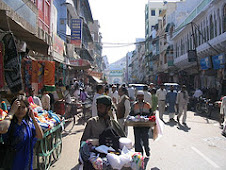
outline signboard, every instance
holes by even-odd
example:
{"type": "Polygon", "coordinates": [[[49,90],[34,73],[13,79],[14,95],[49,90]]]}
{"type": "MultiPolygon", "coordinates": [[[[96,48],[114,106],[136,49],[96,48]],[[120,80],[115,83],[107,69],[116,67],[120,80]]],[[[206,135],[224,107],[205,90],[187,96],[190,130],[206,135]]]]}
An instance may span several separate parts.
{"type": "Polygon", "coordinates": [[[63,56],[64,46],[64,42],[60,37],[55,34],[54,33],[53,40],[53,50],[62,56],[63,56]]]}
{"type": "Polygon", "coordinates": [[[219,54],[221,55],[215,56],[212,57],[213,68],[216,70],[224,68],[225,62],[224,54],[219,54]]]}
{"type": "Polygon", "coordinates": [[[188,53],[188,62],[195,62],[197,59],[197,55],[196,50],[189,50],[188,53]]]}
{"type": "Polygon", "coordinates": [[[73,44],[76,46],[74,47],[81,48],[82,34],[82,19],[72,19],[71,22],[71,44],[73,44]]]}
{"type": "Polygon", "coordinates": [[[205,57],[207,58],[200,59],[200,66],[202,70],[207,70],[212,67],[211,66],[211,65],[209,57],[205,57]]]}
{"type": "Polygon", "coordinates": [[[74,66],[90,66],[90,64],[88,60],[81,59],[69,58],[70,64],[74,66]]]}

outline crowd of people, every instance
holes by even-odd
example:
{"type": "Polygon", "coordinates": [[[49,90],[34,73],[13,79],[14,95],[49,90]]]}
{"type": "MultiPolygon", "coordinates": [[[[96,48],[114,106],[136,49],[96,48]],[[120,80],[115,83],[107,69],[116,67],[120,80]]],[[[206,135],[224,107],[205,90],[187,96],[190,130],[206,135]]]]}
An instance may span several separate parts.
{"type": "MultiPolygon", "coordinates": [[[[19,164],[22,169],[32,169],[32,164],[33,148],[37,138],[43,138],[43,131],[35,119],[34,114],[29,105],[30,96],[34,103],[46,110],[54,110],[54,103],[58,100],[63,100],[68,104],[72,103],[72,98],[76,101],[85,102],[87,98],[92,98],[92,117],[87,122],[81,141],[85,141],[88,139],[98,139],[103,132],[110,127],[121,137],[126,137],[128,134],[128,128],[125,123],[128,116],[148,116],[155,115],[158,108],[158,117],[165,123],[163,116],[167,108],[169,115],[169,122],[177,122],[177,124],[181,126],[181,117],[182,119],[182,125],[187,126],[187,109],[189,101],[189,95],[185,85],[182,85],[178,92],[173,85],[167,90],[163,84],[161,84],[158,89],[152,82],[150,85],[145,85],[142,90],[138,90],[135,86],[131,86],[115,84],[98,84],[95,89],[89,84],[85,85],[82,80],[78,81],[74,79],[72,84],[64,86],[60,80],[56,85],[56,91],[52,93],[48,93],[46,90],[42,90],[42,95],[40,98],[34,94],[35,90],[34,88],[30,88],[27,96],[21,94],[11,101],[11,108],[6,118],[0,122],[0,127],[1,141],[12,144],[16,151],[16,155],[12,165],[13,169],[17,169],[19,164]],[[96,94],[92,94],[94,90],[96,94]]],[[[135,151],[143,154],[145,153],[147,158],[150,156],[149,139],[150,127],[133,127],[135,143],[135,151]]],[[[192,97],[197,98],[203,95],[203,92],[199,89],[197,89],[192,97]]],[[[226,99],[223,98],[221,113],[225,114],[226,99]]],[[[226,137],[226,129],[224,125],[222,134],[226,137]]]]}

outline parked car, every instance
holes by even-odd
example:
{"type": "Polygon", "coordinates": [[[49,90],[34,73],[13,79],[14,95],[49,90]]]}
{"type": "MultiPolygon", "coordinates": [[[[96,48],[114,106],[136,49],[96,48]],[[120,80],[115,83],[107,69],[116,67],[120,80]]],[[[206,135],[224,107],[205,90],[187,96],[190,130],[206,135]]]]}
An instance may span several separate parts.
{"type": "Polygon", "coordinates": [[[171,86],[174,86],[174,91],[175,89],[178,93],[180,86],[180,85],[176,83],[164,83],[164,84],[166,91],[169,91],[171,86]]]}

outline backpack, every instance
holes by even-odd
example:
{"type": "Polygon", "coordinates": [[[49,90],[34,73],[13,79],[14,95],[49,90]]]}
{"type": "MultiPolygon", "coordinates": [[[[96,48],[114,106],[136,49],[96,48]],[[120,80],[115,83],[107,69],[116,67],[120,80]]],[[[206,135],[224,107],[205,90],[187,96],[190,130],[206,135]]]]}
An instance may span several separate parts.
{"type": "Polygon", "coordinates": [[[106,145],[106,146],[114,148],[117,151],[119,148],[119,140],[120,136],[117,133],[112,127],[109,127],[105,129],[99,136],[99,144],[102,145],[106,145]]]}

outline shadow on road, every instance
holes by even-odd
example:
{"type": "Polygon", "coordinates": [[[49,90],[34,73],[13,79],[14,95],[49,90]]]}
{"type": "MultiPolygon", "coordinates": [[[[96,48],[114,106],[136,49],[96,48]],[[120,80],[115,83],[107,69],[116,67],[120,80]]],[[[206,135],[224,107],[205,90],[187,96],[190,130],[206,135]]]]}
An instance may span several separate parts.
{"type": "Polygon", "coordinates": [[[153,168],[150,169],[152,170],[161,170],[159,168],[155,167],[153,168]]]}
{"type": "Polygon", "coordinates": [[[84,131],[84,129],[78,129],[80,130],[73,131],[73,130],[70,132],[64,132],[62,133],[62,137],[65,137],[69,135],[74,135],[78,133],[80,133],[84,131]]]}
{"type": "Polygon", "coordinates": [[[178,124],[177,123],[176,121],[170,121],[164,124],[167,125],[168,125],[172,127],[178,124]]]}
{"type": "Polygon", "coordinates": [[[177,126],[177,128],[180,130],[184,130],[182,131],[188,132],[191,128],[185,125],[186,126],[182,126],[179,122],[177,126]]]}
{"type": "Polygon", "coordinates": [[[72,170],[79,170],[79,166],[81,165],[77,164],[76,166],[71,169],[72,170]]]}

